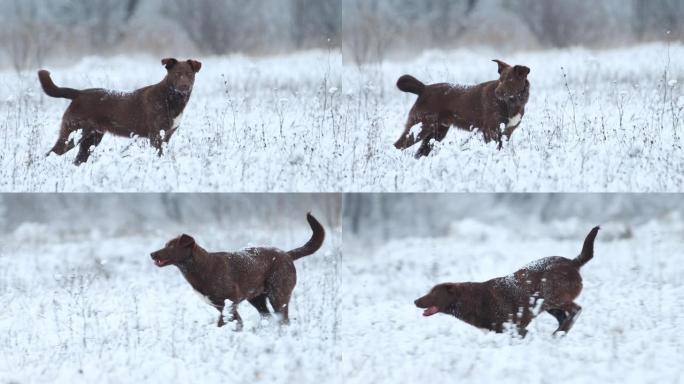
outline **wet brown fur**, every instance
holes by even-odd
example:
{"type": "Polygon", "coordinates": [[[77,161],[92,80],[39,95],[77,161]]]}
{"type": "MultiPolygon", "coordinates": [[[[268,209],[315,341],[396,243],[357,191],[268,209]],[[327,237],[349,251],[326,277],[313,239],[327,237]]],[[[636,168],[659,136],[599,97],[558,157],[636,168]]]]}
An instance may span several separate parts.
{"type": "Polygon", "coordinates": [[[528,100],[530,83],[527,79],[530,69],[521,65],[511,66],[499,60],[494,60],[499,66],[500,79],[468,87],[443,83],[426,85],[410,75],[403,75],[397,82],[397,87],[402,91],[417,94],[418,98],[410,111],[404,130],[394,145],[399,149],[406,149],[422,140],[422,145],[416,154],[416,158],[427,156],[432,150],[433,140],[442,141],[446,136],[450,127],[454,125],[461,129],[471,131],[477,128],[482,132],[485,142],[496,141],[499,149],[503,148],[502,135],[509,139],[521,122],[514,123],[512,118],[519,114],[521,121],[525,111],[525,106],[528,100]],[[411,127],[421,123],[421,129],[417,135],[411,134],[411,127]],[[506,126],[501,133],[501,123],[506,126]]]}
{"type": "Polygon", "coordinates": [[[450,314],[471,325],[500,333],[505,331],[506,324],[510,324],[523,338],[527,332],[526,327],[537,315],[545,311],[555,317],[559,324],[554,334],[561,332],[566,333],[570,330],[582,310],[574,301],[582,289],[581,267],[593,258],[593,246],[599,227],[594,227],[586,237],[581,253],[576,259],[570,259],[556,256],[544,258],[531,263],[507,277],[495,278],[485,282],[445,283],[437,285],[431,289],[429,293],[414,302],[417,307],[425,309],[424,316],[430,316],[436,313],[450,314]]]}
{"type": "Polygon", "coordinates": [[[181,61],[171,58],[161,60],[168,73],[161,82],[127,93],[110,91],[103,89],[90,89],[80,90],[59,87],[54,84],[47,70],[39,70],[38,75],[42,88],[48,96],[73,100],[63,115],[58,139],[47,155],[53,152],[58,155],[62,155],[78,145],[79,151],[74,163],[78,165],[87,161],[93,147],[99,145],[105,133],[126,137],[138,136],[148,138],[152,146],[162,155],[162,144],[168,142],[177,129],[179,120],[174,124],[174,119],[179,119],[191,95],[195,74],[201,69],[201,63],[194,60],[181,61]],[[81,138],[76,144],[71,136],[73,132],[81,129],[81,138]]]}
{"type": "Polygon", "coordinates": [[[264,318],[271,315],[266,303],[268,299],[275,313],[279,315],[281,324],[289,324],[289,302],[296,283],[296,271],[293,261],[312,254],[321,247],[325,237],[325,232],[322,226],[311,214],[307,214],[307,220],[312,229],[313,233],[309,241],[302,247],[287,251],[266,247],[250,248],[235,252],[209,252],[200,247],[191,236],[184,234],[167,242],[164,248],[150,254],[157,266],[162,267],[170,265],[177,266],[193,289],[206,298],[220,313],[217,326],[221,327],[226,324],[223,315],[226,300],[231,301],[231,316],[228,321],[237,321],[237,330],[242,330],[243,322],[237,311],[238,304],[245,300],[255,307],[264,318]]]}

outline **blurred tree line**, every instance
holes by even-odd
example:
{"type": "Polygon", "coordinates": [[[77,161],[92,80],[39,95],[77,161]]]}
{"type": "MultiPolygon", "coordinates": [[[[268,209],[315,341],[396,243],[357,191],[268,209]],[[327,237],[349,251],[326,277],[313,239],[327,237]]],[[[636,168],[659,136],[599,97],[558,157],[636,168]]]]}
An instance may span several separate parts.
{"type": "Polygon", "coordinates": [[[246,53],[253,54],[274,54],[304,49],[337,47],[340,43],[340,0],[79,0],[0,0],[0,42],[9,48],[2,59],[18,69],[41,66],[47,57],[64,57],[91,54],[109,54],[137,52],[204,54],[246,53]]]}
{"type": "Polygon", "coordinates": [[[135,231],[151,227],[160,228],[182,224],[188,227],[206,225],[220,226],[230,223],[233,227],[237,223],[256,225],[265,228],[274,228],[295,226],[306,228],[305,214],[311,211],[329,230],[341,226],[341,197],[334,194],[243,194],[239,193],[223,194],[94,194],[90,193],[74,194],[29,194],[0,194],[0,228],[11,232],[25,223],[42,223],[58,229],[67,228],[76,232],[91,229],[135,231]]]}
{"type": "Polygon", "coordinates": [[[343,234],[371,241],[383,241],[394,238],[411,237],[437,237],[447,235],[452,224],[467,219],[513,227],[520,227],[532,222],[545,223],[556,221],[578,220],[583,223],[604,224],[608,221],[620,221],[633,224],[645,222],[674,213],[680,216],[684,213],[684,195],[642,194],[495,194],[429,194],[345,194],[343,202],[343,234]]]}
{"type": "Polygon", "coordinates": [[[601,47],[647,41],[671,39],[681,41],[684,34],[684,0],[435,0],[344,0],[342,4],[343,44],[345,58],[356,62],[381,61],[388,55],[396,52],[413,53],[426,49],[453,48],[471,45],[507,46],[514,48],[559,48],[578,45],[601,47]]]}
{"type": "Polygon", "coordinates": [[[76,57],[89,54],[111,54],[137,52],[149,52],[161,54],[222,54],[240,52],[251,54],[275,54],[310,48],[326,48],[343,46],[345,57],[356,62],[379,60],[397,52],[410,53],[433,48],[455,48],[472,45],[520,48],[568,47],[573,45],[608,46],[666,39],[681,41],[684,33],[684,0],[345,0],[0,0],[0,41],[5,49],[0,59],[18,69],[39,67],[48,57],[76,57]]]}

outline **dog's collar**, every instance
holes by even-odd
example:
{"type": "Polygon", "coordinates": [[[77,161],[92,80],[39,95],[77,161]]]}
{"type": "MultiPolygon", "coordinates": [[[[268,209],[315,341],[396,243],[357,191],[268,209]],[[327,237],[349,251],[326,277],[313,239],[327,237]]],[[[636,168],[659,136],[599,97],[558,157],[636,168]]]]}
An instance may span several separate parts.
{"type": "Polygon", "coordinates": [[[177,89],[172,85],[168,85],[168,88],[172,95],[175,95],[183,97],[189,97],[192,91],[193,90],[186,91],[182,91],[177,89]]]}
{"type": "Polygon", "coordinates": [[[180,91],[174,88],[171,88],[171,95],[174,96],[179,97],[183,99],[189,98],[191,93],[191,91],[183,92],[185,91],[180,91]]]}
{"type": "Polygon", "coordinates": [[[191,251],[189,256],[183,260],[177,263],[176,264],[180,267],[184,267],[194,259],[194,248],[193,251],[191,251]]]}

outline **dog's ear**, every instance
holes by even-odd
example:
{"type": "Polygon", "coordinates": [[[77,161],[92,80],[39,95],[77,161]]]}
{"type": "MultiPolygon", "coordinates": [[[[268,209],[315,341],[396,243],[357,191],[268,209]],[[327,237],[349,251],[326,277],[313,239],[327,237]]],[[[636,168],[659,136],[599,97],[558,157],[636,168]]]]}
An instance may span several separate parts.
{"type": "Polygon", "coordinates": [[[201,62],[194,60],[187,60],[187,61],[195,73],[199,72],[201,68],[202,64],[201,62]]]}
{"type": "Polygon", "coordinates": [[[505,69],[510,67],[510,65],[502,61],[498,60],[494,59],[496,60],[491,60],[494,62],[498,64],[498,72],[500,75],[503,71],[505,69]]]}
{"type": "Polygon", "coordinates": [[[515,73],[522,77],[526,77],[530,72],[530,68],[525,66],[516,65],[514,68],[515,73]]]}
{"type": "Polygon", "coordinates": [[[174,58],[165,58],[161,60],[162,65],[164,65],[165,66],[167,70],[169,70],[179,62],[174,58]]]}
{"type": "Polygon", "coordinates": [[[188,247],[192,246],[196,243],[195,242],[194,238],[186,234],[182,234],[179,238],[178,241],[178,245],[182,247],[188,247]]]}

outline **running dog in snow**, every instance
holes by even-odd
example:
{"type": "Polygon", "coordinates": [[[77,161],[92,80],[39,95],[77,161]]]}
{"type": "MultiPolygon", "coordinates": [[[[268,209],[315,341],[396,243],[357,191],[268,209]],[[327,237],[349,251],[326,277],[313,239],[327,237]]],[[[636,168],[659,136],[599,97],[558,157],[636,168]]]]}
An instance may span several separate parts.
{"type": "Polygon", "coordinates": [[[46,155],[52,152],[60,156],[79,144],[79,151],[75,161],[76,165],[86,162],[90,155],[91,147],[99,144],[106,132],[120,136],[128,137],[137,136],[148,138],[152,146],[162,155],[162,144],[168,141],[179,127],[184,109],[190,97],[194,83],[195,75],[201,68],[201,63],[195,60],[179,61],[173,58],[167,58],[160,61],[166,68],[167,74],[161,82],[127,93],[98,89],[89,89],[81,90],[57,87],[52,80],[48,71],[40,70],[38,75],[42,88],[48,96],[73,100],[63,115],[59,136],[55,145],[46,155]],[[71,134],[78,129],[82,131],[80,140],[75,144],[71,134]]]}
{"type": "Polygon", "coordinates": [[[401,91],[417,94],[418,98],[411,110],[403,133],[395,143],[395,147],[403,150],[422,140],[422,144],[415,157],[427,156],[432,150],[432,140],[442,141],[452,125],[467,131],[478,129],[483,133],[486,144],[494,139],[498,144],[498,149],[502,148],[502,135],[509,139],[514,131],[519,125],[525,112],[525,106],[528,100],[530,84],[527,79],[530,69],[525,66],[511,66],[499,60],[494,60],[498,65],[500,79],[468,87],[443,83],[426,85],[410,75],[404,75],[398,79],[397,86],[401,91]],[[422,123],[420,132],[416,135],[412,132],[412,127],[422,123]],[[502,134],[501,124],[506,125],[502,134]]]}
{"type": "Polygon", "coordinates": [[[505,324],[513,324],[520,336],[524,337],[527,332],[526,327],[539,313],[546,311],[556,318],[559,325],[554,335],[560,332],[568,333],[582,310],[574,301],[582,289],[582,280],[579,269],[593,258],[593,244],[600,227],[595,227],[590,232],[584,242],[580,255],[573,259],[556,256],[540,259],[527,265],[513,274],[480,283],[445,283],[437,285],[426,295],[416,300],[415,306],[424,309],[423,316],[431,316],[437,313],[449,314],[476,327],[502,333],[505,329],[505,324]]]}
{"type": "Polygon", "coordinates": [[[237,309],[239,303],[246,300],[264,317],[271,316],[266,304],[267,298],[275,313],[279,315],[281,324],[289,324],[288,308],[291,295],[296,283],[296,271],[293,261],[316,252],[322,245],[325,235],[323,227],[311,214],[307,214],[307,220],[313,232],[309,241],[301,247],[286,252],[275,248],[262,247],[245,249],[237,252],[208,252],[198,245],[191,236],[184,234],[167,242],[164,248],[150,254],[157,267],[176,265],[193,288],[220,312],[217,327],[225,325],[223,314],[226,299],[231,301],[231,316],[228,321],[237,321],[237,331],[242,329],[243,323],[237,309]]]}

